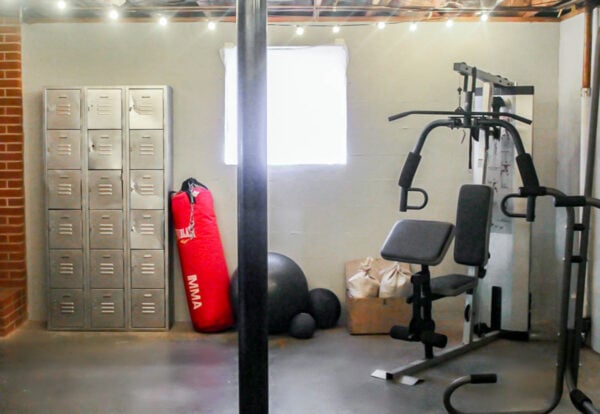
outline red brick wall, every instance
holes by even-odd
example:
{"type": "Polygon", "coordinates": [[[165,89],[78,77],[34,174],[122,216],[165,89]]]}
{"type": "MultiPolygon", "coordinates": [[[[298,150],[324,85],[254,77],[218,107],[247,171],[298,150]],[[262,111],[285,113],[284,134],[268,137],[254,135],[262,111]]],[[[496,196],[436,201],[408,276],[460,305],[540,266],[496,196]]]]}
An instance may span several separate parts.
{"type": "Polygon", "coordinates": [[[0,307],[0,335],[8,333],[3,324],[9,322],[14,328],[26,318],[26,280],[24,205],[22,93],[21,66],[21,28],[19,22],[0,18],[0,297],[6,296],[0,307]]]}

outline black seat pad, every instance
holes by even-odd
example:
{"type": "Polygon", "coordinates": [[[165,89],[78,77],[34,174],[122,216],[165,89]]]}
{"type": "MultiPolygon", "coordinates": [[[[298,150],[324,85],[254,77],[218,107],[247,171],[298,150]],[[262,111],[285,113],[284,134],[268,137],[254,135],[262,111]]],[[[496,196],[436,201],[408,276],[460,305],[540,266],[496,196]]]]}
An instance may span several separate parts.
{"type": "Polygon", "coordinates": [[[442,297],[455,296],[466,292],[476,287],[477,283],[477,277],[457,274],[452,274],[433,278],[430,280],[431,291],[433,295],[442,297]]]}
{"type": "Polygon", "coordinates": [[[384,259],[409,263],[425,265],[436,265],[441,262],[452,240],[453,236],[454,224],[445,222],[406,219],[396,222],[396,223],[387,237],[381,250],[381,255],[384,259]]]}

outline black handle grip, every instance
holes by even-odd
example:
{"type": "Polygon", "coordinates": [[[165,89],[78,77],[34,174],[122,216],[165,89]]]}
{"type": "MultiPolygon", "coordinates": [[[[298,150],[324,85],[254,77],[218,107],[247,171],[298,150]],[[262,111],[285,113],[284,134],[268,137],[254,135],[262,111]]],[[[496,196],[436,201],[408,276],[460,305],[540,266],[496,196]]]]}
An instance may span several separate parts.
{"type": "Polygon", "coordinates": [[[526,218],[526,214],[519,213],[515,213],[511,211],[509,211],[507,205],[506,205],[509,200],[513,198],[523,198],[521,195],[513,193],[508,195],[503,198],[500,205],[502,213],[508,217],[515,218],[526,218]]]}
{"type": "Polygon", "coordinates": [[[492,373],[488,373],[484,374],[471,374],[470,377],[470,382],[473,384],[487,384],[496,383],[497,381],[497,375],[492,373]]]}
{"type": "Polygon", "coordinates": [[[506,196],[502,199],[500,207],[503,214],[508,217],[515,218],[525,218],[529,222],[535,221],[535,217],[536,197],[531,195],[527,196],[521,194],[517,194],[513,193],[506,196]],[[517,198],[525,198],[526,197],[527,199],[526,213],[516,213],[508,210],[507,203],[510,199],[517,198]]]}
{"type": "Polygon", "coordinates": [[[587,201],[585,196],[559,196],[555,198],[555,207],[582,207],[586,205],[587,201]]]}
{"type": "Polygon", "coordinates": [[[400,206],[399,210],[402,212],[409,210],[420,210],[424,208],[428,203],[429,198],[427,193],[425,190],[418,188],[411,188],[401,187],[400,202],[400,206]],[[408,196],[410,192],[417,192],[423,194],[423,201],[421,205],[408,205],[408,196]]]}
{"type": "Polygon", "coordinates": [[[531,155],[527,153],[521,153],[516,158],[517,165],[523,182],[524,187],[539,187],[539,181],[531,155]]]}

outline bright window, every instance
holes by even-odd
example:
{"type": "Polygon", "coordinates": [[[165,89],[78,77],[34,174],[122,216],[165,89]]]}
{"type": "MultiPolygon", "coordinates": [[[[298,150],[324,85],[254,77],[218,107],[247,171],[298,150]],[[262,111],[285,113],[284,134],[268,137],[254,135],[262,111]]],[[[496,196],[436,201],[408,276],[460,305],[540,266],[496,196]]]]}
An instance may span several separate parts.
{"type": "MultiPolygon", "coordinates": [[[[273,165],[325,164],[346,164],[346,83],[347,49],[343,45],[309,47],[273,47],[268,49],[268,109],[268,123],[267,127],[268,141],[268,164],[273,165]]],[[[223,52],[225,67],[225,164],[237,164],[237,50],[233,47],[226,47],[223,52]]]]}

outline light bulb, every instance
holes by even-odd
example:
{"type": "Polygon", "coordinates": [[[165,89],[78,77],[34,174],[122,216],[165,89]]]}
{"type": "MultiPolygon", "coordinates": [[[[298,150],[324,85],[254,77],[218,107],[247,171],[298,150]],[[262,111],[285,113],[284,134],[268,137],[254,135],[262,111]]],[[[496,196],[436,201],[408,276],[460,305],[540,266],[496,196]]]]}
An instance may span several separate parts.
{"type": "Polygon", "coordinates": [[[385,28],[386,27],[386,23],[382,21],[381,21],[377,23],[377,28],[380,29],[380,30],[385,28]]]}
{"type": "Polygon", "coordinates": [[[305,30],[302,26],[298,26],[296,29],[296,35],[301,36],[304,34],[305,30]]]}
{"type": "Polygon", "coordinates": [[[454,22],[452,19],[448,19],[445,24],[447,25],[445,26],[449,28],[453,26],[454,22]]]}
{"type": "Polygon", "coordinates": [[[339,33],[341,29],[340,26],[336,25],[334,27],[333,25],[332,32],[335,33],[339,33]]]}
{"type": "Polygon", "coordinates": [[[411,22],[409,28],[410,31],[413,32],[417,30],[417,23],[413,22],[411,22]]]}
{"type": "Polygon", "coordinates": [[[166,26],[168,22],[167,23],[167,19],[163,16],[161,16],[159,20],[159,24],[162,26],[166,26]]]}
{"type": "Polygon", "coordinates": [[[489,18],[489,14],[487,13],[483,13],[480,18],[482,22],[484,22],[488,21],[489,18]]]}
{"type": "Polygon", "coordinates": [[[57,7],[62,10],[66,8],[66,2],[63,0],[59,0],[57,3],[57,7]]]}
{"type": "Polygon", "coordinates": [[[216,22],[213,21],[209,21],[208,25],[208,29],[212,31],[214,31],[216,28],[216,22]]]}
{"type": "Polygon", "coordinates": [[[115,9],[111,9],[109,13],[109,18],[113,20],[114,20],[118,19],[119,15],[118,11],[115,9]]]}

